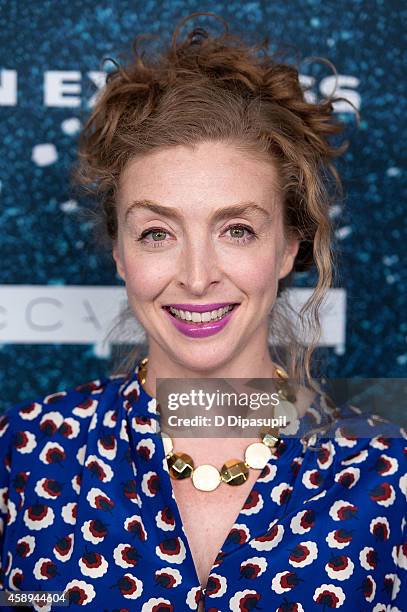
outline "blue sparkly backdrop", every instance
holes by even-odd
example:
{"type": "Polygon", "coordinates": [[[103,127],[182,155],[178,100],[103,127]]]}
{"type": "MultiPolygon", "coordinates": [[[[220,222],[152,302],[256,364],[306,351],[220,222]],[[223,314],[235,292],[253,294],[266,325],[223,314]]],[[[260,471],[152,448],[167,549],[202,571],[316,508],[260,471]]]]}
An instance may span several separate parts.
{"type": "MultiPolygon", "coordinates": [[[[0,337],[0,408],[102,376],[112,365],[94,343],[37,343],[6,340],[11,324],[18,328],[17,312],[27,319],[27,300],[14,286],[61,287],[120,286],[110,258],[97,250],[91,238],[91,223],[79,215],[83,203],[72,195],[68,176],[75,154],[78,129],[101,82],[102,60],[106,55],[118,59],[127,53],[136,33],[169,34],[179,19],[194,11],[213,11],[226,18],[233,29],[253,41],[268,34],[272,48],[284,45],[293,59],[320,55],[332,61],[340,76],[339,84],[361,111],[360,129],[355,129],[354,113],[338,108],[343,120],[348,124],[349,151],[339,163],[346,195],[344,202],[331,210],[336,226],[337,248],[340,264],[337,286],[346,290],[346,342],[340,351],[330,347],[321,349],[329,377],[405,377],[407,360],[406,227],[402,188],[400,129],[404,119],[401,3],[395,1],[319,0],[234,1],[208,2],[118,0],[97,2],[86,0],[27,2],[3,0],[0,10],[1,55],[0,64],[0,190],[1,204],[0,337]]],[[[305,62],[299,72],[315,82],[314,93],[329,93],[329,67],[305,62]]],[[[306,274],[296,276],[295,287],[311,287],[313,279],[306,274]]],[[[89,304],[83,300],[84,316],[92,317],[89,304]]],[[[57,304],[49,296],[44,304],[57,304]]]]}

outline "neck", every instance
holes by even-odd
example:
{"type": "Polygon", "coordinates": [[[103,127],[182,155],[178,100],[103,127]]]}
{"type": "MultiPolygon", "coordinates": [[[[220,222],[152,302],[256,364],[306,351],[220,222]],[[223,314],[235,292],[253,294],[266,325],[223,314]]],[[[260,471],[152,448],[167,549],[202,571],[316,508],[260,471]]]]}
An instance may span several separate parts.
{"type": "Polygon", "coordinates": [[[178,378],[182,379],[197,378],[275,378],[277,365],[271,359],[268,348],[261,352],[258,351],[253,355],[244,354],[233,360],[229,360],[214,367],[193,367],[189,364],[173,360],[159,350],[155,350],[155,346],[150,346],[147,356],[148,358],[148,366],[144,388],[152,397],[156,397],[156,384],[157,378],[178,378]]]}

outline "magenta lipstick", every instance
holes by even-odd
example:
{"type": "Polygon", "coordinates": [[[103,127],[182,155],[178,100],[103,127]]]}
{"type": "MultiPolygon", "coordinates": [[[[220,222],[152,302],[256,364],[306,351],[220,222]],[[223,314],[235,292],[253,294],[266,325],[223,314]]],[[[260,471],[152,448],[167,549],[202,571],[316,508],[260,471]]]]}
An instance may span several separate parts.
{"type": "Polygon", "coordinates": [[[167,316],[176,329],[188,337],[197,338],[204,338],[215,334],[219,332],[228,324],[240,304],[226,303],[219,303],[203,305],[183,304],[174,304],[164,307],[167,316]],[[224,315],[221,319],[198,323],[181,319],[173,315],[169,310],[170,306],[179,310],[202,313],[207,312],[228,306],[232,306],[232,309],[224,315]]]}

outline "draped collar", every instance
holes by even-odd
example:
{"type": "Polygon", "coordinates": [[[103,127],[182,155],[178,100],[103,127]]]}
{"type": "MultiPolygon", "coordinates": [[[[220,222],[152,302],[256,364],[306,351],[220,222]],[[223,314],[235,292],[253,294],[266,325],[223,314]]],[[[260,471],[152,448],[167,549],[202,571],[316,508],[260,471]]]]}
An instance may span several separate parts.
{"type": "MultiPolygon", "coordinates": [[[[144,419],[153,419],[160,422],[160,413],[159,406],[155,398],[148,394],[138,380],[139,364],[138,360],[131,371],[122,383],[119,389],[119,394],[122,399],[124,408],[129,416],[143,417],[144,419]]],[[[280,436],[284,438],[302,438],[312,430],[316,428],[321,428],[327,430],[334,423],[339,411],[338,407],[332,406],[332,400],[323,392],[317,394],[314,399],[305,412],[302,417],[296,417],[298,427],[295,432],[286,434],[280,430],[280,436]]],[[[307,439],[306,445],[315,443],[317,439],[317,434],[314,434],[311,438],[307,439]]]]}

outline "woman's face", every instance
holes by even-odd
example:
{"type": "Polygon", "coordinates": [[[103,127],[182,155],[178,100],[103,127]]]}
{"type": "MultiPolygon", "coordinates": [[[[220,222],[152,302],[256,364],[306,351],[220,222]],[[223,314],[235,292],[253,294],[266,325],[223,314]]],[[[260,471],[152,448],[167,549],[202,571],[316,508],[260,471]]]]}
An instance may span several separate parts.
{"type": "Polygon", "coordinates": [[[278,281],[291,271],[299,242],[284,238],[281,202],[276,187],[276,173],[270,162],[260,161],[229,144],[218,142],[206,142],[192,148],[177,146],[155,152],[131,161],[122,173],[118,197],[118,236],[113,250],[118,272],[125,282],[130,306],[147,333],[150,353],[193,370],[202,371],[216,369],[267,348],[268,317],[276,298],[278,281]],[[235,304],[234,308],[225,316],[217,308],[235,304]],[[200,316],[193,311],[198,308],[208,313],[200,316]],[[171,314],[169,307],[178,308],[171,314]]]}

